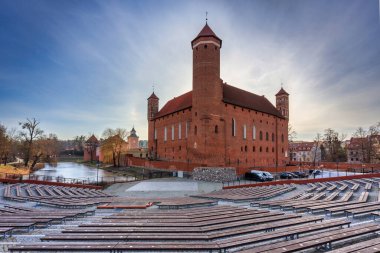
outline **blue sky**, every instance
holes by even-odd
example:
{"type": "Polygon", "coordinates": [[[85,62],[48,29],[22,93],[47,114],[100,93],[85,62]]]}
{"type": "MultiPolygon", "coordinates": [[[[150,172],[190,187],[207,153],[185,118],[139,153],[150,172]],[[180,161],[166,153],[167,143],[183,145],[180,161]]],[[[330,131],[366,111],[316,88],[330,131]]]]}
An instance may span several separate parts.
{"type": "Polygon", "coordinates": [[[147,139],[146,99],[152,91],[153,84],[161,106],[170,99],[190,90],[192,86],[192,55],[190,42],[204,26],[206,9],[209,14],[209,25],[223,41],[221,56],[221,78],[230,84],[267,97],[274,103],[274,95],[280,88],[281,82],[290,95],[290,122],[297,132],[299,140],[312,140],[316,134],[329,127],[349,135],[359,126],[366,127],[380,121],[380,25],[378,0],[322,0],[198,1],[74,1],[2,0],[0,4],[0,122],[11,128],[24,119],[35,117],[41,121],[41,127],[47,132],[55,133],[62,139],[93,133],[100,136],[105,128],[125,128],[129,130],[134,126],[142,139],[147,139]]]}

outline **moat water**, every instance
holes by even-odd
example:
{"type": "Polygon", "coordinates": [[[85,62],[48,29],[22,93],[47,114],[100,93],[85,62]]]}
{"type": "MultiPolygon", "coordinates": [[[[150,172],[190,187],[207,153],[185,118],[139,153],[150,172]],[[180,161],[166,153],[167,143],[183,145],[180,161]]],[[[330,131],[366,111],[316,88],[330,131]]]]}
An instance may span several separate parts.
{"type": "Polygon", "coordinates": [[[100,182],[105,181],[109,182],[116,181],[122,181],[133,180],[132,176],[127,178],[128,177],[119,176],[109,171],[104,170],[82,164],[71,162],[59,162],[54,165],[45,164],[44,168],[34,172],[31,174],[31,178],[38,177],[38,180],[58,181],[67,180],[68,182],[74,180],[82,180],[94,182],[100,182]]]}

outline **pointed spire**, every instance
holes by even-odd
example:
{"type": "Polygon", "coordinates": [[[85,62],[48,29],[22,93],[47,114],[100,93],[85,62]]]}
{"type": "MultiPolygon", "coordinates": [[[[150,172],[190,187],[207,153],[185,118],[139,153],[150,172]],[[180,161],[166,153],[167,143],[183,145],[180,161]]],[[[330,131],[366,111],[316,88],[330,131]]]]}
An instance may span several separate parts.
{"type": "Polygon", "coordinates": [[[277,94],[274,96],[285,95],[289,95],[283,88],[283,83],[281,83],[281,88],[277,94]]]}
{"type": "Polygon", "coordinates": [[[192,40],[191,44],[193,45],[194,41],[198,39],[198,38],[205,37],[212,37],[216,39],[220,42],[220,48],[222,45],[222,41],[213,31],[210,27],[207,22],[207,17],[206,19],[206,23],[205,25],[197,36],[192,40]]]}

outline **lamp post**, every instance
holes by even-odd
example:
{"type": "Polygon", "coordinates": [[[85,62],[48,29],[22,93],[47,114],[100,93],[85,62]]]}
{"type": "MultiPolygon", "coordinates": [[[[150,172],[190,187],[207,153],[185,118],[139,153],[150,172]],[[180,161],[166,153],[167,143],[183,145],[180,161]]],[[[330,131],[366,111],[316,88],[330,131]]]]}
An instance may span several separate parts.
{"type": "Polygon", "coordinates": [[[100,164],[98,159],[97,166],[97,186],[98,184],[98,178],[99,168],[100,164]]]}

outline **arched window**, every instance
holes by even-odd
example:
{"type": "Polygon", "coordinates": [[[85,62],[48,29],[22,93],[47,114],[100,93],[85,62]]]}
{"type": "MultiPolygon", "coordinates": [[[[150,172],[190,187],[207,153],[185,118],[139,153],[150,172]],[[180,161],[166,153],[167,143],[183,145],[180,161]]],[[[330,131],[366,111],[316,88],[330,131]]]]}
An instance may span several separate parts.
{"type": "Polygon", "coordinates": [[[236,122],[234,118],[232,118],[232,136],[236,136],[236,122]]]}
{"type": "Polygon", "coordinates": [[[195,126],[194,129],[194,135],[197,135],[197,126],[195,126]]]}
{"type": "Polygon", "coordinates": [[[272,134],[272,142],[276,141],[275,140],[275,136],[273,132],[272,134]]]}
{"type": "Polygon", "coordinates": [[[272,152],[274,152],[274,147],[272,147],[272,152]]]}
{"type": "Polygon", "coordinates": [[[269,148],[267,146],[266,148],[266,152],[269,152],[269,148]]]}
{"type": "Polygon", "coordinates": [[[218,125],[215,125],[214,132],[217,133],[218,133],[218,125]]]}
{"type": "Polygon", "coordinates": [[[268,142],[269,139],[269,135],[267,131],[266,133],[266,139],[268,142]]]}
{"type": "Polygon", "coordinates": [[[284,141],[284,135],[282,133],[281,139],[283,143],[284,141]]]}
{"type": "Polygon", "coordinates": [[[247,133],[246,129],[246,125],[243,125],[243,139],[246,139],[247,133]]]}
{"type": "Polygon", "coordinates": [[[264,139],[263,138],[263,135],[261,130],[259,134],[260,136],[260,140],[264,139]]]}
{"type": "Polygon", "coordinates": [[[255,146],[253,146],[252,151],[255,152],[255,146]]]}
{"type": "Polygon", "coordinates": [[[260,152],[262,152],[262,147],[260,145],[260,152]]]}
{"type": "Polygon", "coordinates": [[[245,151],[246,153],[248,149],[246,145],[245,147],[245,151]]]}
{"type": "Polygon", "coordinates": [[[165,127],[164,130],[164,141],[167,141],[167,127],[165,127]]]}
{"type": "Polygon", "coordinates": [[[253,137],[252,137],[254,141],[256,138],[256,129],[255,125],[253,125],[252,134],[253,137]]]}

